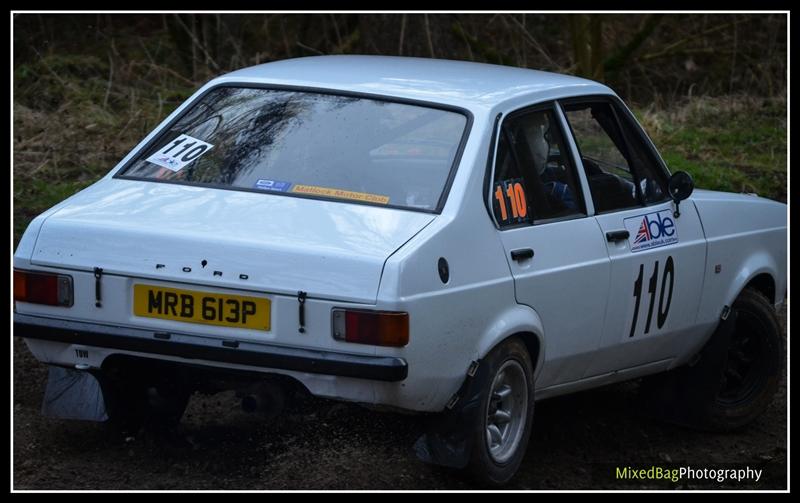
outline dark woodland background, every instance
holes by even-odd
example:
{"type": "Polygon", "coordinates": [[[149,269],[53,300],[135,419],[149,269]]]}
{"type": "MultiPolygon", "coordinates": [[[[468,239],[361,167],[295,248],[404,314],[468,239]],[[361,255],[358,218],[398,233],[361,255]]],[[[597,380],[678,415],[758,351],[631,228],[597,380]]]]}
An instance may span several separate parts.
{"type": "Polygon", "coordinates": [[[562,72],[597,79],[611,86],[629,103],[672,170],[690,171],[699,187],[756,193],[778,200],[786,201],[787,14],[279,14],[270,14],[14,14],[13,19],[14,220],[16,241],[30,218],[105,174],[151,129],[209,78],[241,67],[287,58],[324,54],[380,54],[468,60],[562,72]]]}
{"type": "MultiPolygon", "coordinates": [[[[608,83],[630,105],[672,171],[690,171],[698,187],[757,194],[781,201],[787,200],[787,14],[590,14],[323,14],[303,15],[269,14],[107,14],[55,15],[13,14],[13,219],[15,244],[32,217],[102,177],[153,128],[209,78],[237,68],[287,58],[323,54],[379,54],[458,59],[533,68],[585,76],[608,83]]],[[[429,467],[416,460],[410,448],[421,432],[421,420],[370,411],[356,406],[315,399],[298,405],[273,424],[244,415],[235,396],[193,397],[184,420],[187,444],[180,447],[112,436],[103,425],[41,417],[40,406],[47,369],[34,359],[19,337],[14,340],[14,486],[18,489],[471,489],[470,481],[452,471],[429,467]]],[[[752,427],[728,434],[696,432],[643,415],[636,402],[637,386],[628,383],[537,403],[536,424],[528,454],[512,489],[669,488],[645,483],[621,483],[610,478],[608,466],[663,464],[710,466],[734,462],[765,468],[759,483],[724,485],[726,489],[785,489],[787,468],[785,377],[774,403],[752,427]]],[[[786,309],[779,313],[785,327],[786,309]]]]}

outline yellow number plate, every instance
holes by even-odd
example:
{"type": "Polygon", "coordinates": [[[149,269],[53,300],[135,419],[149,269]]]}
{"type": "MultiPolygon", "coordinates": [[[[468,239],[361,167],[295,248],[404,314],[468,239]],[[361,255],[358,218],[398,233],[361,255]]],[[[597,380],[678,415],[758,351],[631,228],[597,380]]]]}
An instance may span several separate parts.
{"type": "Polygon", "coordinates": [[[168,288],[142,284],[134,284],[133,314],[139,316],[238,328],[244,328],[269,331],[270,327],[270,299],[168,288]]]}

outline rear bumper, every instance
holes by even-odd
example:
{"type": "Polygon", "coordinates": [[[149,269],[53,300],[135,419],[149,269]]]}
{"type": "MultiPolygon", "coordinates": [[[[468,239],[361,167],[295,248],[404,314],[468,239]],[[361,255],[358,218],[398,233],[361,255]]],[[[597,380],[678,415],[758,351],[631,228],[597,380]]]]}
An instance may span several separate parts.
{"type": "Polygon", "coordinates": [[[358,355],[298,348],[292,348],[195,335],[187,333],[159,332],[134,328],[63,320],[14,313],[14,334],[27,339],[42,340],[139,353],[177,357],[188,360],[199,360],[263,368],[295,371],[389,382],[403,381],[408,376],[408,365],[402,358],[358,355]]]}

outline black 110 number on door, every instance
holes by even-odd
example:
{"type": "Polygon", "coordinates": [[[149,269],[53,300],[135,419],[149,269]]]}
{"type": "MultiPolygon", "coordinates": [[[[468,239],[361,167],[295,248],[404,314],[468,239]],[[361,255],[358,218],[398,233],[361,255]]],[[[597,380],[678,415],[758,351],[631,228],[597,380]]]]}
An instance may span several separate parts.
{"type": "MultiPolygon", "coordinates": [[[[652,272],[649,278],[647,288],[649,296],[649,304],[646,321],[644,327],[644,334],[648,334],[651,329],[656,296],[656,292],[659,292],[658,306],[656,316],[656,327],[660,330],[667,320],[672,299],[675,273],[673,256],[668,256],[662,274],[659,279],[659,261],[656,261],[652,272]]],[[[640,264],[638,276],[634,283],[633,294],[635,305],[629,337],[633,337],[636,331],[640,308],[645,270],[645,264],[640,264]]]]}

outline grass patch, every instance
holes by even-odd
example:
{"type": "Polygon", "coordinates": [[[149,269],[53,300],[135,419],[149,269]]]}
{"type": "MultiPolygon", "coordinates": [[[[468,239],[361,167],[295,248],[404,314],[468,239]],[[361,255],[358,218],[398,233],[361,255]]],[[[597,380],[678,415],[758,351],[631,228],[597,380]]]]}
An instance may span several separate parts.
{"type": "Polygon", "coordinates": [[[787,167],[786,99],[763,99],[745,96],[712,97],[696,98],[676,105],[666,110],[637,109],[635,113],[653,140],[671,171],[683,170],[691,173],[698,188],[736,192],[754,192],[764,197],[786,202],[787,167]]]}
{"type": "Polygon", "coordinates": [[[16,244],[30,221],[39,214],[93,183],[94,180],[78,181],[51,181],[35,179],[27,183],[15,183],[14,190],[14,232],[16,244]]]}
{"type": "Polygon", "coordinates": [[[13,118],[14,164],[13,168],[14,230],[15,247],[31,219],[48,208],[99,179],[117,164],[135,145],[199,86],[150,63],[134,59],[122,64],[113,58],[51,54],[17,65],[14,70],[14,99],[13,118]]]}

